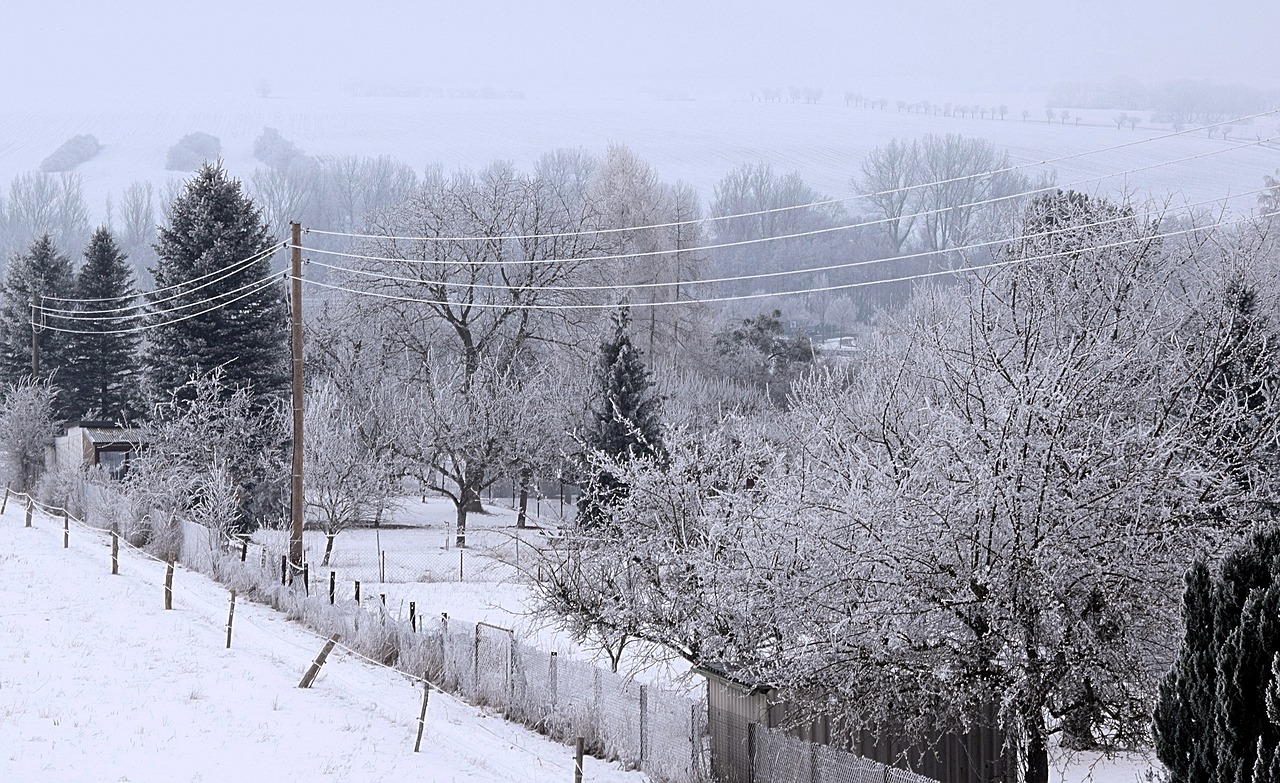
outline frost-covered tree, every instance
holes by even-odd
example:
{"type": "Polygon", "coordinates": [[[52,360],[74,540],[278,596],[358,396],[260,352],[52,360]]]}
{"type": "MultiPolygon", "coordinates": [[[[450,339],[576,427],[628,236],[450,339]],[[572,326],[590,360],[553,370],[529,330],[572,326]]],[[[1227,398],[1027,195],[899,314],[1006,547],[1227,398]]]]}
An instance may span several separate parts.
{"type": "Polygon", "coordinates": [[[227,515],[215,526],[230,531],[241,531],[279,520],[287,495],[288,472],[283,457],[286,415],[279,404],[267,405],[243,386],[228,388],[219,371],[193,378],[166,401],[153,406],[143,431],[146,451],[131,461],[124,488],[138,509],[148,515],[142,536],[160,539],[162,548],[172,545],[178,517],[202,501],[202,492],[215,487],[220,498],[235,496],[234,509],[221,501],[205,509],[222,508],[227,515]]]}
{"type": "Polygon", "coordinates": [[[365,518],[378,522],[389,505],[402,468],[392,446],[399,433],[387,427],[388,413],[401,420],[409,403],[386,384],[379,384],[357,397],[351,396],[352,388],[343,389],[328,379],[312,385],[306,396],[304,411],[305,453],[304,466],[306,507],[327,537],[321,566],[329,566],[336,535],[365,518]]]}
{"type": "Polygon", "coordinates": [[[615,462],[661,459],[665,453],[660,416],[660,401],[641,354],[630,339],[628,309],[621,308],[614,312],[611,334],[600,344],[591,392],[591,420],[582,437],[584,455],[579,478],[582,494],[578,502],[576,524],[589,529],[618,531],[611,518],[611,509],[626,495],[628,488],[609,466],[615,462]]]}
{"type": "Polygon", "coordinates": [[[0,463],[3,467],[6,486],[18,492],[33,492],[45,467],[46,442],[53,432],[54,399],[56,392],[46,381],[38,381],[27,378],[7,385],[4,390],[3,405],[0,409],[0,463]]]}
{"type": "Polygon", "coordinates": [[[287,314],[281,285],[271,277],[270,239],[260,212],[219,164],[205,164],[195,175],[169,209],[169,225],[160,229],[156,249],[159,259],[154,275],[158,293],[148,297],[152,304],[152,328],[144,362],[149,394],[153,400],[166,400],[172,393],[189,391],[188,380],[220,369],[225,389],[247,388],[255,398],[266,400],[286,395],[289,376],[287,314]]]}
{"type": "Polygon", "coordinates": [[[789,416],[776,431],[725,426],[701,438],[669,439],[666,465],[635,463],[620,470],[630,490],[611,511],[614,522],[628,533],[610,547],[588,533],[570,535],[557,555],[564,565],[545,600],[595,635],[624,632],[779,687],[805,717],[822,714],[846,729],[885,729],[917,736],[967,725],[993,706],[1030,783],[1047,783],[1049,746],[1058,734],[1070,745],[1115,749],[1146,743],[1157,683],[1167,667],[1182,575],[1196,551],[1212,555],[1255,507],[1245,494],[1217,491],[1230,481],[1229,464],[1207,446],[1193,386],[1206,362],[1204,351],[1188,351],[1184,333],[1199,303],[1189,292],[1200,275],[1191,255],[1161,244],[1156,226],[1123,207],[1057,193],[1029,207],[1022,240],[1009,244],[1002,269],[975,271],[950,288],[922,288],[903,315],[866,343],[856,368],[813,375],[797,387],[789,416]]]}
{"type": "Polygon", "coordinates": [[[482,491],[501,478],[514,476],[523,468],[533,463],[545,442],[545,421],[556,406],[547,375],[535,373],[529,375],[485,361],[473,375],[464,375],[455,365],[429,367],[426,382],[414,389],[414,408],[400,452],[425,486],[448,497],[455,506],[455,546],[466,547],[468,515],[479,506],[482,491]]]}
{"type": "Polygon", "coordinates": [[[861,166],[861,178],[852,183],[856,191],[863,193],[878,219],[883,220],[878,229],[887,237],[889,252],[899,254],[912,233],[917,218],[915,205],[919,199],[915,188],[920,182],[918,171],[920,164],[919,142],[906,142],[895,139],[888,144],[873,150],[865,157],[861,166]]]}
{"type": "Polygon", "coordinates": [[[62,384],[67,398],[63,406],[73,417],[102,418],[118,422],[128,420],[140,412],[141,399],[139,361],[140,333],[128,331],[137,324],[137,311],[131,309],[137,296],[131,267],[110,231],[104,227],[95,231],[85,252],[85,261],[76,277],[74,290],[80,312],[71,318],[57,319],[56,323],[83,333],[70,334],[71,352],[70,367],[62,384]]]}
{"type": "Polygon", "coordinates": [[[417,433],[403,444],[402,455],[412,463],[408,470],[448,494],[458,505],[458,541],[464,543],[466,514],[479,509],[480,490],[518,469],[512,459],[525,451],[506,442],[543,418],[526,411],[527,423],[501,419],[502,411],[523,410],[523,378],[539,375],[546,354],[573,343],[589,326],[562,305],[585,302],[591,293],[569,289],[583,277],[585,265],[575,259],[599,252],[595,233],[582,230],[597,227],[595,207],[588,198],[589,178],[579,165],[563,165],[568,155],[545,158],[530,176],[504,163],[447,177],[430,171],[409,199],[375,219],[373,226],[391,236],[420,238],[375,240],[368,255],[390,260],[367,261],[343,283],[361,293],[344,304],[350,316],[366,325],[364,350],[372,355],[396,357],[387,366],[433,416],[419,420],[417,433]],[[493,237],[481,240],[456,237],[493,237]]]}

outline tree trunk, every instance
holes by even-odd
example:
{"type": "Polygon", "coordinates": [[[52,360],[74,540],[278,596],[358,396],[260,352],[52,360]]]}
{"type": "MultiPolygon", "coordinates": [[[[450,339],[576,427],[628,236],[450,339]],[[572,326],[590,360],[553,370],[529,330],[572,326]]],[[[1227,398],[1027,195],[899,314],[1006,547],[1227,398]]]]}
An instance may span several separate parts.
{"type": "Polygon", "coordinates": [[[1032,714],[1023,715],[1023,726],[1026,733],[1026,751],[1024,783],[1049,783],[1049,764],[1047,750],[1046,733],[1042,711],[1037,708],[1032,708],[1032,714]]]}
{"type": "Polygon", "coordinates": [[[336,533],[326,533],[326,543],[321,565],[323,567],[329,566],[336,533]]]}
{"type": "Polygon", "coordinates": [[[466,525],[470,501],[469,497],[470,493],[464,489],[464,497],[456,505],[456,529],[455,546],[458,548],[466,548],[466,525]]]}
{"type": "Polygon", "coordinates": [[[517,529],[526,529],[529,488],[532,473],[531,469],[523,468],[520,472],[520,482],[519,499],[517,519],[517,529]]]}

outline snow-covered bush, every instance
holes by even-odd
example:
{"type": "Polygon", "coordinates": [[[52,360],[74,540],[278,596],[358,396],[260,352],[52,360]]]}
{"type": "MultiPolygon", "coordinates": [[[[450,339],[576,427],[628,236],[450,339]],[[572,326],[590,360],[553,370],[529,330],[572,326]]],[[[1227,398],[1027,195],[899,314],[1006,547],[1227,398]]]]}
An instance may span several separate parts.
{"type": "Polygon", "coordinates": [[[288,168],[296,159],[301,158],[303,154],[296,144],[281,136],[278,130],[267,126],[254,142],[254,158],[274,168],[288,168]]]}
{"type": "Polygon", "coordinates": [[[221,145],[218,138],[204,132],[194,132],[183,137],[167,152],[165,166],[166,170],[174,171],[195,172],[206,162],[218,159],[221,154],[221,145]]]}
{"type": "Polygon", "coordinates": [[[54,391],[48,383],[33,381],[28,379],[8,386],[3,395],[3,408],[0,412],[0,464],[6,484],[16,492],[33,492],[45,468],[46,441],[52,436],[54,391]]]}
{"type": "Polygon", "coordinates": [[[91,159],[98,154],[101,148],[99,143],[94,135],[77,135],[67,140],[40,163],[40,170],[47,173],[71,171],[77,166],[91,159]]]}

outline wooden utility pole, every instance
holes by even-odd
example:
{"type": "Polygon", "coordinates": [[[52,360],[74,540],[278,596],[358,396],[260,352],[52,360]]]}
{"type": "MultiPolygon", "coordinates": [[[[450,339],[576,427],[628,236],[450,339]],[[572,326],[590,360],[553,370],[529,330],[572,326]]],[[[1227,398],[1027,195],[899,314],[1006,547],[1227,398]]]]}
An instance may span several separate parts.
{"type": "Polygon", "coordinates": [[[31,356],[32,374],[33,378],[39,378],[39,337],[41,318],[41,310],[40,305],[37,300],[36,295],[33,295],[31,304],[32,312],[32,337],[31,356]]]}
{"type": "Polygon", "coordinates": [[[303,447],[303,362],[302,339],[302,284],[301,225],[294,221],[291,225],[292,233],[291,273],[291,337],[292,359],[292,403],[293,425],[291,503],[291,529],[289,547],[289,559],[292,569],[300,569],[303,561],[303,447]]]}

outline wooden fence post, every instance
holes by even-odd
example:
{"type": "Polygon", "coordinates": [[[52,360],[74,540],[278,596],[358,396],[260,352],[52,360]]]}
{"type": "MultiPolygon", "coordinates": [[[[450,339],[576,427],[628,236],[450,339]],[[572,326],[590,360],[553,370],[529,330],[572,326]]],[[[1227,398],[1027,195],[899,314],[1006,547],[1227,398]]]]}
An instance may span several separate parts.
{"type": "Polygon", "coordinates": [[[458,550],[459,558],[459,582],[465,582],[464,573],[464,552],[463,548],[458,550]]]}
{"type": "Polygon", "coordinates": [[[237,594],[235,590],[230,591],[230,599],[229,610],[226,629],[226,649],[230,649],[232,641],[232,631],[235,607],[237,594]]]}
{"type": "Polygon", "coordinates": [[[241,543],[240,561],[243,563],[246,562],[247,557],[248,541],[247,539],[243,539],[241,543]]]}
{"type": "Polygon", "coordinates": [[[117,525],[113,523],[111,534],[111,547],[112,575],[118,575],[119,534],[117,529],[117,525]]]}
{"type": "Polygon", "coordinates": [[[575,783],[582,783],[583,779],[584,743],[584,737],[577,737],[575,744],[574,782],[575,783]]]}
{"type": "Polygon", "coordinates": [[[33,506],[34,508],[33,500],[28,496],[25,512],[25,520],[24,527],[28,528],[32,528],[33,506]]]}
{"type": "Polygon", "coordinates": [[[417,632],[416,603],[410,600],[409,605],[409,623],[413,632],[417,632]]]}
{"type": "Polygon", "coordinates": [[[10,487],[6,484],[3,500],[0,504],[0,513],[2,515],[7,507],[7,502],[9,498],[10,491],[10,487]]]}
{"type": "Polygon", "coordinates": [[[418,723],[417,733],[413,752],[418,753],[420,748],[425,726],[425,719],[428,707],[429,697],[431,686],[424,678],[423,685],[424,691],[418,723]]]}
{"type": "Polygon", "coordinates": [[[361,586],[359,580],[354,580],[354,594],[355,602],[359,605],[361,601],[361,586]]]}
{"type": "Polygon", "coordinates": [[[330,604],[334,605],[336,601],[336,572],[331,570],[329,584],[329,596],[330,604]]]}
{"type": "Polygon", "coordinates": [[[165,598],[165,610],[172,610],[172,588],[174,572],[174,562],[171,557],[167,562],[164,584],[165,598]]]}
{"type": "Polygon", "coordinates": [[[287,584],[287,580],[289,568],[288,557],[287,555],[281,555],[280,561],[281,563],[281,585],[284,586],[287,584]]]}
{"type": "Polygon", "coordinates": [[[63,537],[64,549],[69,547],[69,512],[63,507],[62,514],[64,524],[63,527],[63,537]]]}
{"type": "Polygon", "coordinates": [[[303,689],[310,688],[330,653],[340,637],[339,634],[334,634],[327,641],[316,658],[308,668],[298,686],[303,689]]]}
{"type": "Polygon", "coordinates": [[[386,566],[386,554],[385,550],[380,550],[380,582],[385,584],[386,580],[385,576],[386,566]]]}
{"type": "Polygon", "coordinates": [[[303,563],[302,572],[304,587],[304,592],[306,596],[310,597],[309,576],[309,563],[303,563]]]}

